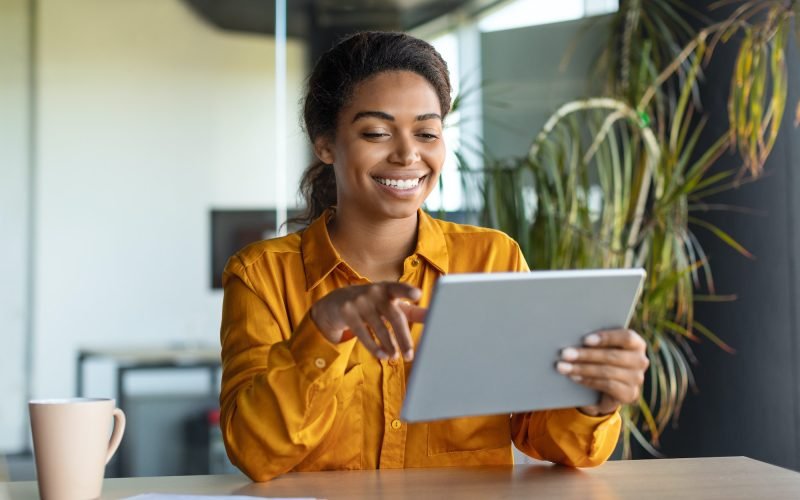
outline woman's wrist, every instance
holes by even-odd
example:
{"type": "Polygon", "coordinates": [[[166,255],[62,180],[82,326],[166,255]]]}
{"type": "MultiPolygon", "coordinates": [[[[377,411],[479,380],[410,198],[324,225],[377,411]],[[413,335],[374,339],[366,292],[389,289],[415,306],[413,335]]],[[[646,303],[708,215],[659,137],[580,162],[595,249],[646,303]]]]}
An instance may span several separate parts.
{"type": "Polygon", "coordinates": [[[619,404],[612,409],[607,410],[609,411],[601,411],[599,407],[595,406],[587,407],[577,407],[576,409],[581,413],[588,416],[593,417],[602,417],[610,415],[614,413],[619,409],[619,404]]]}
{"type": "Polygon", "coordinates": [[[317,306],[319,302],[311,306],[309,313],[311,319],[325,338],[332,343],[337,344],[341,342],[342,334],[341,332],[335,333],[331,333],[324,323],[324,321],[321,321],[319,317],[319,309],[317,306]]]}

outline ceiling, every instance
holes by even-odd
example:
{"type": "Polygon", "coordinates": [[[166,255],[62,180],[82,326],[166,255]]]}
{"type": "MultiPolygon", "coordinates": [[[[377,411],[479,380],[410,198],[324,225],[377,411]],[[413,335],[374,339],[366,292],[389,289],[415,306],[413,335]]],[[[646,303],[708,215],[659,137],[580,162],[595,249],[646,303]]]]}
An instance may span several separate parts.
{"type": "MultiPolygon", "coordinates": [[[[409,30],[461,7],[467,6],[472,0],[287,0],[287,35],[291,37],[312,38],[320,31],[344,34],[363,29],[391,30],[409,30]]],[[[199,16],[220,29],[273,35],[275,23],[275,0],[184,0],[199,16]]]]}

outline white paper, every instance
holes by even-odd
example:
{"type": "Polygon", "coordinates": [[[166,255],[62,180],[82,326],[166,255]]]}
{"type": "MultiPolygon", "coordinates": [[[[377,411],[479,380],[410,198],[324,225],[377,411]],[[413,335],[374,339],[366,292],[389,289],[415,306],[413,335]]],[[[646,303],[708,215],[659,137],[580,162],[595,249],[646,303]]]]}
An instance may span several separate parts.
{"type": "Polygon", "coordinates": [[[163,494],[155,493],[149,493],[128,497],[123,500],[316,500],[315,498],[305,497],[266,497],[238,496],[224,496],[202,495],[163,494]]]}

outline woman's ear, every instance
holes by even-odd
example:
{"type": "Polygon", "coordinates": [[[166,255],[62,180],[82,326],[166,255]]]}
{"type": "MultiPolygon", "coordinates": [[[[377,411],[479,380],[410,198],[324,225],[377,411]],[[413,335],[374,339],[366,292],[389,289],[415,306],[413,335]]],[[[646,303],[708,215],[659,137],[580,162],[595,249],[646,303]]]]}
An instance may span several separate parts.
{"type": "Polygon", "coordinates": [[[314,142],[314,151],[319,160],[326,164],[330,165],[334,163],[335,159],[333,152],[332,142],[329,138],[325,137],[318,137],[314,142]]]}

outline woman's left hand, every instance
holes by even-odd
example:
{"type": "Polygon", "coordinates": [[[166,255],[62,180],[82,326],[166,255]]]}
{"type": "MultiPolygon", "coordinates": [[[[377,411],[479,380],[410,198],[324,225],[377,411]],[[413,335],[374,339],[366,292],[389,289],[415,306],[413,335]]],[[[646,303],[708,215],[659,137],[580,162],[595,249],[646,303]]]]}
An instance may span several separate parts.
{"type": "Polygon", "coordinates": [[[602,394],[598,404],[578,408],[582,412],[593,417],[613,413],[622,404],[635,403],[639,398],[645,372],[649,365],[649,361],[646,355],[646,343],[639,334],[632,330],[608,330],[592,333],[584,338],[584,346],[577,348],[570,347],[561,350],[561,359],[556,366],[558,372],[568,376],[575,382],[598,391],[602,394]]]}

